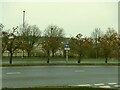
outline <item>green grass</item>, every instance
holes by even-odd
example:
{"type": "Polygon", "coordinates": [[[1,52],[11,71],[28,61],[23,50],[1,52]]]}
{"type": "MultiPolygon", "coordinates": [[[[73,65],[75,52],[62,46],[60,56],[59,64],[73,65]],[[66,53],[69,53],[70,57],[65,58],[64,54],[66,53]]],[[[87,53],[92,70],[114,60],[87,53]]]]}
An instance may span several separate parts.
{"type": "MultiPolygon", "coordinates": [[[[18,57],[13,56],[13,60],[21,60],[19,59],[26,60],[34,60],[32,59],[37,60],[46,60],[48,58],[44,57],[36,57],[30,56],[32,57],[27,57],[25,56],[24,58],[17,56],[18,57]]],[[[96,58],[98,59],[94,58],[82,58],[82,60],[103,60],[104,62],[105,58],[96,58]]],[[[50,57],[50,60],[65,60],[65,57],[50,57]]],[[[78,58],[76,57],[69,57],[69,60],[78,60],[78,58]]],[[[8,56],[3,56],[2,59],[5,60],[3,59],[8,60],[9,60],[10,57],[8,56]]],[[[108,59],[111,60],[118,60],[115,58],[111,58],[113,59],[108,59]]]]}
{"type": "Polygon", "coordinates": [[[108,62],[107,64],[104,63],[104,59],[103,58],[97,59],[95,59],[89,58],[80,60],[82,61],[84,61],[79,64],[77,62],[77,59],[75,58],[69,58],[69,59],[68,63],[67,64],[65,58],[63,57],[53,57],[55,58],[52,57],[49,64],[46,63],[46,60],[47,61],[45,57],[28,57],[30,58],[26,57],[23,58],[19,57],[13,57],[13,64],[10,65],[9,63],[9,57],[3,57],[3,61],[6,60],[8,61],[8,63],[5,63],[1,65],[0,66],[37,66],[50,65],[48,66],[54,65],[80,65],[78,66],[85,65],[116,65],[117,67],[118,63],[116,62],[117,60],[108,60],[108,62]],[[44,61],[45,61],[45,62],[37,62],[39,63],[33,62],[29,62],[30,61],[34,61],[35,60],[42,61],[40,60],[44,61]],[[65,61],[65,62],[50,62],[52,61],[56,61],[57,60],[61,60],[65,61]],[[18,61],[16,60],[21,60],[21,63],[14,63],[14,61],[18,61]],[[77,63],[73,63],[69,62],[70,61],[72,60],[75,60],[76,62],[77,63]],[[25,61],[23,60],[28,61],[28,63],[26,62],[27,63],[22,63],[22,60],[25,61]],[[97,63],[93,61],[97,61],[99,60],[103,61],[98,63],[98,61],[97,63]],[[83,62],[87,60],[88,60],[88,62],[83,62]],[[115,61],[115,62],[109,62],[110,61],[115,61]],[[94,60],[91,62],[89,61],[94,60]]]}
{"type": "Polygon", "coordinates": [[[4,88],[1,90],[116,90],[118,89],[114,89],[110,88],[112,89],[104,88],[99,88],[85,87],[71,86],[39,86],[41,87],[37,87],[23,88],[4,88]]]}
{"type": "Polygon", "coordinates": [[[3,64],[0,66],[4,66],[2,67],[7,66],[48,66],[57,65],[55,66],[62,65],[67,65],[65,66],[74,65],[82,66],[85,65],[106,65],[107,66],[111,65],[114,66],[112,65],[117,66],[119,64],[115,63],[110,63],[104,64],[106,63],[79,63],[81,64],[75,63],[26,63],[24,64],[3,64]]]}

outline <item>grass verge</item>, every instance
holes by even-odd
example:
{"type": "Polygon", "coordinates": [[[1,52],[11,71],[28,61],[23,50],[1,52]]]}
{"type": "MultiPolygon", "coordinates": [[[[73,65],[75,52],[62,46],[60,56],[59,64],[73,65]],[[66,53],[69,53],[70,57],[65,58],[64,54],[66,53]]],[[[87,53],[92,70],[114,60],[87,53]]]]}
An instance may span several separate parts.
{"type": "Polygon", "coordinates": [[[118,66],[118,64],[116,63],[106,63],[108,64],[102,63],[79,63],[81,64],[75,63],[26,63],[24,64],[4,64],[0,65],[1,66],[5,67],[8,66],[48,66],[57,65],[55,66],[64,65],[68,66],[71,65],[75,65],[79,66],[90,65],[103,66],[101,65],[105,66],[103,65],[108,66],[118,66]]]}
{"type": "Polygon", "coordinates": [[[71,86],[42,86],[40,87],[35,87],[31,88],[33,87],[29,88],[4,88],[1,90],[116,90],[118,89],[108,88],[99,88],[85,87],[71,86]]]}

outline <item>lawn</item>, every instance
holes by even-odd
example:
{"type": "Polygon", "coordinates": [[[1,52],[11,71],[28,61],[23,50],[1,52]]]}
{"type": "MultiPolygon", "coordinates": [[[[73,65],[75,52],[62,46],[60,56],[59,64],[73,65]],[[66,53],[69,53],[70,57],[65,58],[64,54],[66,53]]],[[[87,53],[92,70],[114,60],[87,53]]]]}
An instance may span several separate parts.
{"type": "Polygon", "coordinates": [[[44,86],[42,87],[41,85],[41,87],[27,88],[4,88],[1,90],[116,90],[118,89],[106,88],[99,88],[85,87],[79,87],[75,86],[77,87],[73,86],[74,87],[70,86],[44,86]]]}

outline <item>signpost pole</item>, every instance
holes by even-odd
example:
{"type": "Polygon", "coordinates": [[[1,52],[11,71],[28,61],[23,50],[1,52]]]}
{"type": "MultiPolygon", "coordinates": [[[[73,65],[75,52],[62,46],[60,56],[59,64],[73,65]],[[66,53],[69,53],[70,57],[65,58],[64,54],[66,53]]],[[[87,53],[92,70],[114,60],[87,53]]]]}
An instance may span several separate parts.
{"type": "Polygon", "coordinates": [[[66,63],[68,63],[68,51],[70,50],[68,42],[67,42],[65,46],[66,54],[66,63]]]}
{"type": "Polygon", "coordinates": [[[68,63],[68,50],[66,50],[66,63],[68,63]]]}

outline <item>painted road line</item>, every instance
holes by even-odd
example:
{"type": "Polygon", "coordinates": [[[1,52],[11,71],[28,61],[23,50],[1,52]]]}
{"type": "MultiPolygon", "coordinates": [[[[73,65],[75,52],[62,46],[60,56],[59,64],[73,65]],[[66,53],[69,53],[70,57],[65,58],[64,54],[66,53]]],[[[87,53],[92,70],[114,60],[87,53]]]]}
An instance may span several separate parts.
{"type": "Polygon", "coordinates": [[[82,84],[77,86],[84,86],[82,87],[88,86],[92,86],[89,84],[82,84]]]}
{"type": "Polygon", "coordinates": [[[78,85],[67,85],[70,86],[81,86],[83,87],[88,86],[92,86],[89,84],[82,84],[78,85]]]}
{"type": "Polygon", "coordinates": [[[86,72],[83,70],[75,70],[75,72],[86,72]]]}
{"type": "Polygon", "coordinates": [[[98,84],[93,84],[96,86],[105,85],[102,83],[96,83],[98,84]]]}
{"type": "Polygon", "coordinates": [[[111,86],[106,86],[108,85],[104,86],[98,86],[101,88],[111,88],[111,86]]]}
{"type": "Polygon", "coordinates": [[[107,83],[110,85],[114,85],[118,83],[116,83],[107,83]]]}
{"type": "Polygon", "coordinates": [[[118,87],[116,88],[120,87],[120,85],[114,85],[114,87],[118,87]]]}
{"type": "Polygon", "coordinates": [[[7,72],[9,73],[5,73],[8,74],[21,74],[21,72],[7,72]]]}

